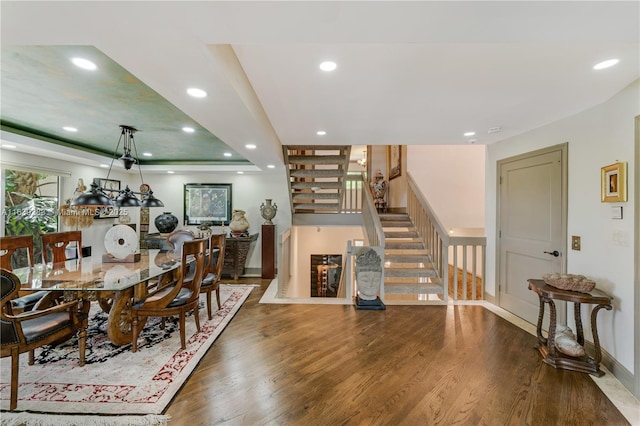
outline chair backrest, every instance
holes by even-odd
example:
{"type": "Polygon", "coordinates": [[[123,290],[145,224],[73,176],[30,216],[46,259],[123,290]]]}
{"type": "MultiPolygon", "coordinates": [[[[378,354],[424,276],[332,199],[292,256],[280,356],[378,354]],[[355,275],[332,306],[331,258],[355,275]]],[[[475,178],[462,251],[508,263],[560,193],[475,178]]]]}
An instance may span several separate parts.
{"type": "Polygon", "coordinates": [[[11,262],[13,255],[19,250],[24,249],[28,257],[25,263],[14,258],[14,263],[16,267],[27,266],[34,266],[34,254],[33,239],[31,235],[26,235],[24,236],[9,236],[0,238],[0,267],[11,271],[13,270],[13,266],[11,262]]]}
{"type": "Polygon", "coordinates": [[[182,228],[173,231],[172,233],[167,236],[167,241],[170,247],[170,249],[167,253],[170,257],[176,259],[176,260],[181,258],[181,253],[183,245],[186,241],[191,241],[195,239],[195,234],[190,230],[186,228],[182,228]]]}
{"type": "Polygon", "coordinates": [[[66,232],[48,233],[42,234],[42,249],[43,263],[53,262],[54,263],[63,262],[67,260],[66,251],[70,244],[74,242],[76,243],[76,257],[71,257],[71,259],[76,258],[80,259],[82,256],[82,235],[81,231],[68,231],[66,232]],[[51,252],[51,257],[48,253],[51,252]]]}
{"type": "Polygon", "coordinates": [[[9,320],[4,314],[12,314],[11,305],[10,301],[17,296],[20,286],[20,281],[12,272],[4,268],[0,269],[0,342],[1,346],[15,344],[20,342],[20,333],[14,321],[9,320]]]}
{"type": "Polygon", "coordinates": [[[199,295],[201,283],[204,275],[206,264],[206,239],[195,239],[190,241],[185,241],[182,247],[182,287],[191,289],[192,294],[187,303],[197,299],[199,295]]]}
{"type": "Polygon", "coordinates": [[[209,247],[208,251],[209,255],[207,269],[205,273],[205,277],[210,274],[214,274],[215,278],[214,282],[220,280],[224,263],[225,250],[226,244],[226,238],[225,234],[211,234],[209,241],[209,247]]]}

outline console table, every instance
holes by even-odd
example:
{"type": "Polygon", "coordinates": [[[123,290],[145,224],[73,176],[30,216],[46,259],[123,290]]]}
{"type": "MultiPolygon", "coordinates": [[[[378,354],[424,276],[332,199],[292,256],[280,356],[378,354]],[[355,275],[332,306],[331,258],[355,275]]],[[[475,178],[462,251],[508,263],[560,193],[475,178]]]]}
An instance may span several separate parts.
{"type": "Polygon", "coordinates": [[[230,235],[226,237],[225,255],[222,274],[233,277],[234,280],[244,273],[245,264],[251,244],[257,240],[259,234],[257,233],[247,236],[236,236],[230,235]]]}
{"type": "Polygon", "coordinates": [[[596,318],[600,309],[612,310],[612,297],[600,290],[595,289],[588,293],[564,290],[552,286],[539,279],[528,279],[528,288],[533,291],[539,296],[540,306],[537,328],[538,343],[535,347],[541,355],[544,362],[556,368],[584,372],[600,377],[605,373],[599,368],[602,356],[597,330],[596,318]],[[554,300],[573,302],[577,341],[580,345],[584,346],[584,338],[581,317],[581,304],[597,305],[591,311],[591,325],[595,353],[593,358],[587,354],[581,357],[573,357],[562,353],[555,347],[556,321],[556,309],[554,300]],[[544,338],[542,334],[542,326],[545,303],[549,304],[550,314],[550,320],[548,338],[544,338]]]}

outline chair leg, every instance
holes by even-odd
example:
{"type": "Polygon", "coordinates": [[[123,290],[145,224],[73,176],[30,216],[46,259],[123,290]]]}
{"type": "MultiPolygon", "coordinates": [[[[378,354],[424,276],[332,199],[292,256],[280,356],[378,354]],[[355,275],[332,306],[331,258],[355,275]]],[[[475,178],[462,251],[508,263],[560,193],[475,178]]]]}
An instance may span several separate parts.
{"type": "Polygon", "coordinates": [[[165,317],[161,317],[161,329],[164,330],[165,328],[165,317]]]}
{"type": "Polygon", "coordinates": [[[132,352],[137,352],[137,341],[139,332],[138,328],[139,324],[139,321],[137,316],[133,316],[131,324],[132,330],[132,352]]]}
{"type": "Polygon", "coordinates": [[[79,362],[80,366],[84,366],[85,364],[86,342],[87,333],[86,328],[81,328],[78,333],[79,358],[79,362]]]}
{"type": "Polygon", "coordinates": [[[197,333],[201,331],[200,325],[199,314],[199,308],[197,304],[194,308],[194,313],[195,321],[197,329],[197,333]]]}
{"type": "Polygon", "coordinates": [[[207,309],[208,319],[211,320],[212,318],[212,298],[211,291],[207,291],[206,294],[206,299],[207,309]]]}
{"type": "Polygon", "coordinates": [[[185,320],[185,313],[181,312],[179,316],[180,329],[181,347],[184,351],[186,348],[186,334],[185,327],[186,327],[185,320]]]}
{"type": "Polygon", "coordinates": [[[35,355],[35,350],[30,350],[28,353],[28,365],[34,365],[35,355]]]}
{"type": "Polygon", "coordinates": [[[218,309],[222,308],[221,307],[220,296],[220,287],[216,288],[216,297],[218,309]]]}
{"type": "Polygon", "coordinates": [[[17,406],[18,384],[18,374],[19,360],[19,356],[18,347],[11,348],[11,373],[10,396],[10,410],[14,410],[17,406]]]}

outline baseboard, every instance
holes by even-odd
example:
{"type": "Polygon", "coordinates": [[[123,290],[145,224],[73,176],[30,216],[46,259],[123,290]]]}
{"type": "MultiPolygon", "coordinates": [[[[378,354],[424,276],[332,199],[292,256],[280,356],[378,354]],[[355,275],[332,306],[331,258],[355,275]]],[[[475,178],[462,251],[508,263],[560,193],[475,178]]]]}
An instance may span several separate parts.
{"type": "MultiPolygon", "coordinates": [[[[635,376],[606,351],[601,348],[602,356],[601,364],[605,366],[616,378],[619,382],[637,398],[640,398],[640,396],[634,393],[635,376]]],[[[596,352],[593,343],[585,340],[584,346],[588,352],[592,354],[596,352]]]]}

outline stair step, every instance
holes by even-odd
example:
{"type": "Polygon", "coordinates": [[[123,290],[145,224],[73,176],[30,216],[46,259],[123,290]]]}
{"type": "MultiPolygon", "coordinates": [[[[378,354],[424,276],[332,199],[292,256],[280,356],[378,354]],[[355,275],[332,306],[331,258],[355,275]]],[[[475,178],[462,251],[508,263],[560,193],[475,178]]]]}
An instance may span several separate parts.
{"type": "Polygon", "coordinates": [[[306,193],[300,192],[293,194],[293,198],[294,204],[298,200],[304,200],[302,199],[311,200],[327,200],[325,199],[340,200],[340,194],[333,192],[324,192],[306,193]]]}
{"type": "Polygon", "coordinates": [[[343,185],[341,182],[312,182],[306,181],[304,182],[291,182],[290,186],[293,189],[309,189],[313,188],[324,189],[341,189],[343,185]]]}
{"type": "Polygon", "coordinates": [[[419,235],[417,231],[413,230],[411,231],[394,231],[384,232],[385,239],[388,238],[415,238],[419,237],[419,235]]]}
{"type": "Polygon", "coordinates": [[[385,262],[396,263],[430,263],[430,258],[426,253],[421,255],[419,254],[412,255],[412,254],[397,255],[391,254],[387,254],[385,250],[385,262]]]}
{"type": "Polygon", "coordinates": [[[381,221],[381,224],[383,228],[413,228],[413,223],[410,221],[381,221]]]}
{"type": "Polygon", "coordinates": [[[408,214],[404,213],[381,213],[380,212],[379,217],[381,221],[390,220],[394,221],[398,220],[405,221],[411,221],[411,220],[408,214]]]}
{"type": "Polygon", "coordinates": [[[385,242],[385,249],[424,249],[424,246],[422,242],[385,242]]]}
{"type": "Polygon", "coordinates": [[[432,277],[437,277],[437,274],[435,270],[431,268],[386,268],[385,266],[384,273],[385,279],[388,277],[404,277],[409,278],[432,277]]]}
{"type": "Polygon", "coordinates": [[[337,203],[294,203],[293,206],[294,210],[300,209],[305,210],[338,210],[341,204],[337,203]]]}
{"type": "Polygon", "coordinates": [[[288,157],[288,159],[290,164],[311,165],[322,165],[339,164],[343,164],[348,158],[344,155],[292,155],[288,157]]]}
{"type": "Polygon", "coordinates": [[[286,149],[291,152],[300,151],[345,151],[350,150],[351,146],[349,145],[287,145],[286,149]]]}
{"type": "Polygon", "coordinates": [[[402,261],[400,262],[387,260],[389,259],[385,257],[385,270],[392,269],[434,269],[433,263],[428,260],[429,259],[424,257],[422,261],[406,262],[402,261]]]}
{"type": "Polygon", "coordinates": [[[415,256],[428,257],[430,254],[428,250],[423,248],[419,249],[393,249],[385,248],[385,259],[388,257],[404,256],[408,256],[410,257],[415,256]]]}
{"type": "Polygon", "coordinates": [[[385,294],[442,294],[444,290],[441,282],[439,279],[429,280],[425,280],[425,282],[394,282],[394,281],[385,279],[384,286],[384,290],[385,294]]]}
{"type": "Polygon", "coordinates": [[[298,178],[340,178],[344,176],[344,170],[340,169],[290,169],[290,176],[298,178]]]}

